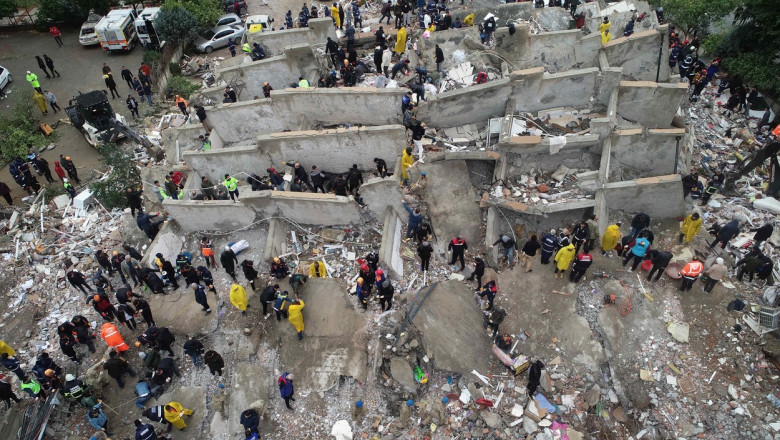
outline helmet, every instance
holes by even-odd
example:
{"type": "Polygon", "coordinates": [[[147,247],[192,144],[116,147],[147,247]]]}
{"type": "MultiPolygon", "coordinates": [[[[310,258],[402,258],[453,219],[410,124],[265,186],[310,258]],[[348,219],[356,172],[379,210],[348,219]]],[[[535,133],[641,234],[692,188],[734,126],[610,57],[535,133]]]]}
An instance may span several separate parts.
{"type": "Polygon", "coordinates": [[[367,271],[369,268],[367,264],[363,264],[360,269],[362,270],[360,271],[367,271]]]}
{"type": "Polygon", "coordinates": [[[427,176],[427,173],[424,171],[423,170],[420,174],[422,175],[420,176],[427,176]]]}
{"type": "Polygon", "coordinates": [[[66,381],[70,381],[75,380],[75,376],[71,374],[67,374],[65,377],[66,381]]]}
{"type": "Polygon", "coordinates": [[[95,301],[99,301],[100,299],[100,295],[97,295],[97,294],[93,296],[93,300],[95,301]]]}
{"type": "Polygon", "coordinates": [[[46,369],[44,373],[44,374],[46,377],[50,377],[54,376],[55,373],[53,369],[46,369]]]}
{"type": "Polygon", "coordinates": [[[383,273],[382,269],[377,269],[375,272],[376,275],[378,276],[382,276],[383,274],[383,273]]]}
{"type": "MultiPolygon", "coordinates": [[[[147,356],[145,352],[139,352],[139,357],[143,360],[145,360],[147,356]]],[[[137,344],[139,343],[137,342],[136,342],[137,344]]]]}
{"type": "Polygon", "coordinates": [[[357,283],[360,285],[362,285],[364,281],[365,280],[361,277],[358,277],[357,279],[357,283]]]}
{"type": "Polygon", "coordinates": [[[141,342],[139,341],[135,341],[135,343],[134,344],[136,348],[139,348],[141,346],[141,342]]]}
{"type": "Polygon", "coordinates": [[[724,264],[724,262],[723,258],[717,258],[716,261],[717,264],[724,264]]]}
{"type": "Polygon", "coordinates": [[[273,260],[273,262],[278,264],[279,262],[280,264],[280,260],[279,257],[274,257],[273,260]]]}
{"type": "Polygon", "coordinates": [[[227,251],[231,250],[230,246],[226,245],[225,248],[226,252],[227,251]]]}
{"type": "Polygon", "coordinates": [[[118,255],[118,251],[114,250],[113,253],[114,256],[118,255]]]}

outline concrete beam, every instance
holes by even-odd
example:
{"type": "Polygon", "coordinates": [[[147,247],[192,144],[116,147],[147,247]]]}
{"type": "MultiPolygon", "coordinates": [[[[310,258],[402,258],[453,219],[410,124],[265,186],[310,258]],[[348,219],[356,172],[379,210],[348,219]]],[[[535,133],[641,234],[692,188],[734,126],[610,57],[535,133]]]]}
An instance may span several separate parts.
{"type": "Polygon", "coordinates": [[[391,207],[387,207],[385,212],[384,221],[384,225],[379,254],[380,263],[388,275],[387,276],[398,280],[403,279],[403,261],[400,254],[400,246],[403,235],[403,225],[401,219],[398,215],[391,207]]]}
{"type": "Polygon", "coordinates": [[[427,101],[423,101],[419,106],[417,117],[433,127],[444,128],[476,123],[483,123],[488,119],[504,115],[506,101],[511,92],[510,81],[507,77],[486,83],[448,91],[434,96],[427,101]]]}
{"type": "MultiPolygon", "coordinates": [[[[509,138],[508,142],[501,142],[495,147],[500,151],[504,153],[511,153],[524,155],[549,153],[550,145],[550,139],[533,136],[517,136],[509,138]]],[[[566,136],[567,143],[560,149],[579,149],[597,145],[599,141],[599,136],[594,134],[586,134],[588,135],[566,136]]]]}
{"type": "Polygon", "coordinates": [[[664,218],[672,218],[681,216],[684,212],[683,193],[680,174],[639,179],[632,181],[613,182],[605,184],[604,190],[608,205],[612,209],[620,209],[626,212],[647,212],[651,217],[664,218]]]}
{"type": "Polygon", "coordinates": [[[375,177],[364,182],[360,187],[360,195],[368,206],[369,211],[379,220],[384,220],[386,214],[386,210],[389,206],[401,219],[407,213],[403,206],[401,201],[403,194],[396,178],[392,177],[380,178],[382,177],[375,177]]]}
{"type": "Polygon", "coordinates": [[[360,211],[352,197],[338,196],[331,194],[283,192],[277,191],[250,191],[247,195],[242,195],[241,202],[250,207],[262,218],[281,216],[298,223],[312,225],[345,225],[359,223],[361,220],[360,211]]]}
{"type": "Polygon", "coordinates": [[[254,43],[260,44],[263,48],[267,56],[273,56],[281,54],[286,47],[304,44],[312,46],[323,46],[326,42],[328,37],[336,40],[336,34],[330,17],[318,18],[309,20],[307,28],[302,28],[286,29],[281,31],[265,32],[256,32],[247,34],[250,46],[254,43]]]}
{"type": "Polygon", "coordinates": [[[287,243],[287,234],[288,230],[286,221],[282,219],[275,219],[277,218],[269,220],[268,231],[268,235],[264,252],[264,260],[269,260],[274,257],[285,254],[288,250],[287,243]]]}
{"type": "Polygon", "coordinates": [[[650,128],[669,128],[676,112],[687,93],[687,83],[657,83],[649,81],[621,81],[618,90],[617,115],[629,121],[650,128]]]}
{"type": "Polygon", "coordinates": [[[248,226],[255,221],[255,212],[248,206],[241,202],[223,201],[212,201],[176,200],[168,199],[163,202],[163,207],[180,226],[183,232],[205,231],[231,231],[248,226]]]}

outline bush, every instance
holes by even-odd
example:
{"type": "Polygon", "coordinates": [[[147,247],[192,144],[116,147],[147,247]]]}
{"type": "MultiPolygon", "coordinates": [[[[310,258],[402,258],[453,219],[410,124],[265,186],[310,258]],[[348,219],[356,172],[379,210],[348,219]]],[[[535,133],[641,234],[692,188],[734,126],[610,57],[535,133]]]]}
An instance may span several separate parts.
{"type": "Polygon", "coordinates": [[[224,13],[223,4],[218,0],[169,0],[165,2],[163,7],[180,7],[186,10],[193,16],[197,23],[198,28],[205,28],[213,27],[219,16],[224,13]]]}
{"type": "Polygon", "coordinates": [[[111,172],[105,180],[95,182],[90,185],[90,188],[96,198],[105,208],[110,210],[116,208],[122,209],[126,206],[127,202],[125,194],[128,187],[136,187],[141,185],[140,171],[129,155],[125,153],[115,144],[105,144],[99,147],[99,153],[105,165],[111,168],[111,172]]]}
{"type": "Polygon", "coordinates": [[[46,138],[39,129],[39,122],[36,111],[33,107],[31,100],[22,98],[13,105],[12,114],[10,117],[4,116],[0,117],[0,137],[3,141],[0,144],[0,160],[9,161],[18,156],[26,156],[28,149],[28,144],[38,147],[46,144],[53,140],[56,140],[56,133],[52,134],[50,138],[46,138]]]}
{"type": "Polygon", "coordinates": [[[86,12],[71,2],[64,0],[40,0],[40,5],[37,11],[35,26],[38,31],[46,32],[51,24],[60,23],[75,25],[80,25],[84,20],[86,16],[86,12]]]}
{"type": "Polygon", "coordinates": [[[190,95],[200,89],[200,86],[191,82],[190,80],[182,76],[172,76],[168,82],[168,94],[173,95],[179,95],[186,99],[189,99],[190,95]]]}
{"type": "Polygon", "coordinates": [[[182,72],[180,67],[178,63],[174,62],[170,62],[169,65],[169,70],[172,76],[180,76],[182,72]]]}
{"type": "Polygon", "coordinates": [[[148,50],[143,53],[142,61],[151,67],[159,63],[162,57],[161,52],[152,50],[148,50]]]}

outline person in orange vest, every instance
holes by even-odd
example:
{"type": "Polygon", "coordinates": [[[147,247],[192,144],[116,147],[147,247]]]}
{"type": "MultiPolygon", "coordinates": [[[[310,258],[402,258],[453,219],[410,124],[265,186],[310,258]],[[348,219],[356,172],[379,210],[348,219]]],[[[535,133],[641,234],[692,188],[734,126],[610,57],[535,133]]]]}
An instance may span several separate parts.
{"type": "Polygon", "coordinates": [[[115,325],[111,323],[105,323],[101,329],[101,337],[106,343],[110,347],[114,348],[116,351],[121,353],[129,349],[122,336],[115,325]]]}
{"type": "Polygon", "coordinates": [[[184,98],[179,95],[175,95],[175,101],[177,105],[182,112],[185,116],[188,116],[187,109],[187,102],[184,98]]]}
{"type": "Polygon", "coordinates": [[[205,236],[201,237],[201,249],[203,257],[206,261],[208,267],[212,267],[217,268],[217,264],[215,260],[213,246],[210,239],[205,236]]]}
{"type": "Polygon", "coordinates": [[[679,290],[682,291],[690,290],[696,280],[703,271],[704,267],[697,257],[694,256],[690,262],[686,264],[682,270],[679,272],[682,277],[682,283],[679,290]]]}

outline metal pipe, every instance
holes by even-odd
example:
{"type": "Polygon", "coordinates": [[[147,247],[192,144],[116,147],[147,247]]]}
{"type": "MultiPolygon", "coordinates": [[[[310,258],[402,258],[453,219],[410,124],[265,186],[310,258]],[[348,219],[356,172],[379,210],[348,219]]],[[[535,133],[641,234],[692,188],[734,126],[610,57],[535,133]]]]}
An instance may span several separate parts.
{"type": "Polygon", "coordinates": [[[680,141],[682,137],[680,136],[676,136],[676,149],[674,167],[674,174],[678,174],[678,166],[680,150],[680,141]]]}

